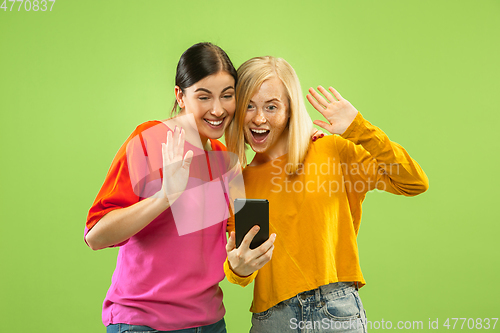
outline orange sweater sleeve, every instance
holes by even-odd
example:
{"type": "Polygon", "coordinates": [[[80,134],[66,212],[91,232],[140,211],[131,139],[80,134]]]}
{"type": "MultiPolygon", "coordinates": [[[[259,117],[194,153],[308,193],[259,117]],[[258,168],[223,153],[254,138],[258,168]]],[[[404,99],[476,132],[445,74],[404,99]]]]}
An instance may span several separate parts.
{"type": "Polygon", "coordinates": [[[232,208],[230,211],[230,215],[227,221],[227,226],[226,230],[228,233],[232,233],[230,232],[235,231],[235,221],[234,216],[232,208]]]}
{"type": "Polygon", "coordinates": [[[345,140],[337,140],[337,146],[348,185],[353,187],[356,192],[366,192],[375,188],[395,194],[413,196],[425,192],[428,188],[429,184],[427,176],[417,162],[411,158],[405,149],[397,143],[391,141],[383,131],[365,120],[359,112],[353,122],[342,135],[345,140]]]}
{"type": "Polygon", "coordinates": [[[234,273],[229,266],[229,263],[227,257],[226,259],[223,268],[227,279],[230,283],[239,285],[243,287],[244,287],[251,283],[256,277],[258,273],[258,270],[246,277],[242,277],[234,273]]]}

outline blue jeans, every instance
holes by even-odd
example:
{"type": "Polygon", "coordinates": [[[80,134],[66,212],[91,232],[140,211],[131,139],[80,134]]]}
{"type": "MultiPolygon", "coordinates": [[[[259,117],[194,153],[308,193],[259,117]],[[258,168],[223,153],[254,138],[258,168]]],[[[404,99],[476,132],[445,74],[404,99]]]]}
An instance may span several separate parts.
{"type": "Polygon", "coordinates": [[[161,332],[170,333],[226,333],[226,327],[224,319],[221,319],[220,321],[214,324],[193,328],[177,330],[167,331],[159,331],[154,329],[147,326],[132,325],[126,324],[112,324],[107,327],[107,333],[163,333],[161,332]]]}
{"type": "Polygon", "coordinates": [[[306,332],[310,333],[323,332],[347,332],[366,333],[366,314],[361,301],[355,284],[351,282],[339,282],[323,286],[316,289],[300,293],[292,298],[281,302],[266,311],[252,314],[252,327],[249,333],[261,333],[306,332]]]}

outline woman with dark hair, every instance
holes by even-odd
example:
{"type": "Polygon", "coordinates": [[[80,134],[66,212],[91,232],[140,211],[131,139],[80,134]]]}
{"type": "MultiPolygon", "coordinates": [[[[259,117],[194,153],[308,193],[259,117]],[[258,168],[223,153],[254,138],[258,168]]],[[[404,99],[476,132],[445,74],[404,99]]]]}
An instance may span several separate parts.
{"type": "MultiPolygon", "coordinates": [[[[224,320],[225,309],[222,303],[222,292],[218,284],[225,276],[222,267],[226,257],[227,191],[224,175],[229,169],[222,154],[226,149],[218,140],[233,117],[235,106],[235,88],[237,77],[234,67],[224,50],[210,43],[199,43],[189,48],[181,57],[177,68],[175,92],[176,101],[172,112],[176,117],[162,121],[150,121],[139,125],[120,148],[113,161],[100,191],[90,209],[86,223],[85,240],[93,250],[116,246],[120,246],[115,272],[103,305],[102,320],[108,332],[226,332],[224,320]],[[211,180],[223,179],[219,184],[211,180]]],[[[272,254],[272,239],[265,245],[272,254]]]]}

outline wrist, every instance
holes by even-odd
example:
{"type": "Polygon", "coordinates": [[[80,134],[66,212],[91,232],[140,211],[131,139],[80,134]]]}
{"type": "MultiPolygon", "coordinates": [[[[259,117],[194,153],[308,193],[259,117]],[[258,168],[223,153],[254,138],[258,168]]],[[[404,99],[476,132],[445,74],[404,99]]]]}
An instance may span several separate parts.
{"type": "Polygon", "coordinates": [[[245,278],[248,277],[254,273],[247,274],[249,275],[244,275],[243,272],[236,271],[232,266],[230,261],[228,257],[228,266],[231,271],[236,275],[241,278],[245,278]]]}
{"type": "Polygon", "coordinates": [[[162,190],[160,190],[152,196],[147,199],[150,199],[153,205],[161,209],[162,211],[170,207],[176,199],[169,201],[168,199],[164,194],[162,190]]]}
{"type": "Polygon", "coordinates": [[[356,110],[356,114],[353,119],[348,125],[344,131],[344,132],[340,134],[343,138],[347,138],[357,132],[357,129],[361,123],[362,123],[363,119],[360,112],[356,110]]]}

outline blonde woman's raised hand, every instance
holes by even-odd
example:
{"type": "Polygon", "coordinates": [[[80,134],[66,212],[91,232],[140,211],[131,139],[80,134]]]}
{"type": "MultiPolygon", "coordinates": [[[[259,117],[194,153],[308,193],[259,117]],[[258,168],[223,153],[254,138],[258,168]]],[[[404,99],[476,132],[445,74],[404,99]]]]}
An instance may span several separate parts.
{"type": "Polygon", "coordinates": [[[333,134],[343,134],[355,118],[358,112],[351,103],[342,97],[333,87],[329,87],[328,91],[321,86],[318,86],[318,90],[322,95],[312,88],[308,89],[310,94],[306,96],[311,105],[325,117],[328,122],[317,120],[314,121],[315,124],[323,128],[333,134]]]}
{"type": "Polygon", "coordinates": [[[162,189],[153,197],[159,197],[166,198],[171,206],[179,197],[186,188],[189,177],[189,169],[193,156],[193,151],[189,150],[184,156],[185,130],[179,127],[176,127],[173,132],[168,130],[166,143],[162,143],[163,170],[162,189]]]}

